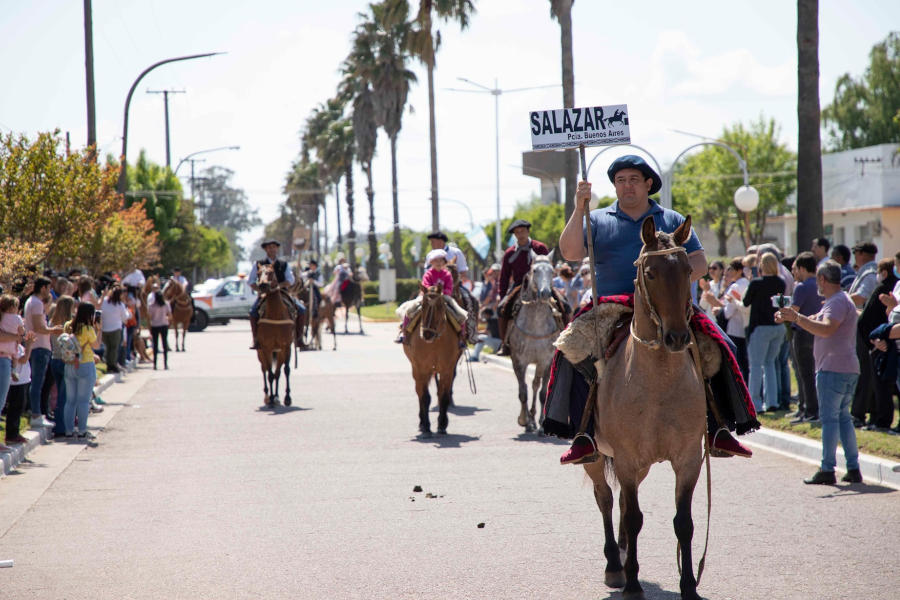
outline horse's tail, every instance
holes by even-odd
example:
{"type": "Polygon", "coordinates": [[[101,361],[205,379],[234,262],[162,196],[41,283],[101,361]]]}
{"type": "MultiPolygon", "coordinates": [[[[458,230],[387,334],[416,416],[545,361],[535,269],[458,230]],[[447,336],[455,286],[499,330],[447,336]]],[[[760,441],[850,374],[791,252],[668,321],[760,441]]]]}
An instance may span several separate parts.
{"type": "Polygon", "coordinates": [[[614,458],[612,457],[603,455],[604,465],[604,476],[610,488],[615,489],[618,481],[616,476],[614,458]]]}

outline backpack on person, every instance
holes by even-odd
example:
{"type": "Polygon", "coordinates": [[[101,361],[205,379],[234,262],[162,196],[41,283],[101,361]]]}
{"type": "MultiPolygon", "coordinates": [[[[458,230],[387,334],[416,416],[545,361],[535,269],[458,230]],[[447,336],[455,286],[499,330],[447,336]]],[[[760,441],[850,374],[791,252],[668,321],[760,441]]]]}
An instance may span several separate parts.
{"type": "Polygon", "coordinates": [[[70,364],[77,365],[81,355],[81,349],[79,341],[74,334],[68,333],[61,333],[57,340],[60,351],[61,360],[66,364],[70,364]]]}

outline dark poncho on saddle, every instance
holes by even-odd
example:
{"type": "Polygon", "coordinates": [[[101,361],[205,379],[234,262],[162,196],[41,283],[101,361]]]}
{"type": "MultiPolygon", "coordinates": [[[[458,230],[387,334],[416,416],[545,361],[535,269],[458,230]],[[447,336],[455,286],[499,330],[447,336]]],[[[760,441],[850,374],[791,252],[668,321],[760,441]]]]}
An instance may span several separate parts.
{"type": "MultiPolygon", "coordinates": [[[[560,350],[554,353],[544,414],[543,428],[546,433],[566,439],[574,437],[577,433],[588,398],[590,383],[596,376],[594,365],[595,357],[590,357],[575,365],[569,362],[560,350]]],[[[709,381],[719,415],[724,422],[717,425],[742,434],[760,428],[747,386],[728,342],[712,320],[702,311],[694,310],[691,319],[691,328],[710,337],[721,350],[723,367],[709,381]]],[[[617,304],[633,309],[634,294],[623,294],[598,298],[598,304],[617,304]]],[[[592,303],[578,311],[574,317],[573,322],[593,309],[592,303]]]]}

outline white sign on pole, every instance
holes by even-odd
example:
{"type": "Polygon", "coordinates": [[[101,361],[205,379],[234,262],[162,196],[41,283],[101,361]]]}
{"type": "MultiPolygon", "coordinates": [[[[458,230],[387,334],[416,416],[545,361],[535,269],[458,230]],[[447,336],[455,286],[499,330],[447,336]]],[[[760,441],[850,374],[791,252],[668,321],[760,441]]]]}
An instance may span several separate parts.
{"type": "Polygon", "coordinates": [[[530,112],[530,124],[533,150],[546,150],[584,146],[627,144],[631,143],[627,105],[615,105],[535,111],[530,112]]]}

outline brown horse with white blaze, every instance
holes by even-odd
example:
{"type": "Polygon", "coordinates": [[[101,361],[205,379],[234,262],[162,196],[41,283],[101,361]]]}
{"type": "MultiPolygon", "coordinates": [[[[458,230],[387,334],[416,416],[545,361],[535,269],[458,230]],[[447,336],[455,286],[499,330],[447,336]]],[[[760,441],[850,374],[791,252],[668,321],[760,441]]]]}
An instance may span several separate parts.
{"type": "Polygon", "coordinates": [[[597,446],[606,459],[584,466],[594,485],[594,495],[603,517],[605,537],[604,553],[607,560],[605,580],[610,587],[622,587],[625,599],[645,598],[638,579],[637,540],[643,521],[638,501],[638,487],[654,463],[669,461],[675,473],[676,510],[674,527],[681,553],[681,596],[687,600],[700,600],[692,564],[691,543],[693,532],[691,501],[703,461],[703,442],[706,431],[706,397],[695,340],[689,325],[691,268],[683,243],[689,238],[691,230],[690,216],[672,235],[656,231],[653,217],[643,221],[641,236],[644,245],[638,258],[631,334],[620,349],[608,361],[593,397],[597,446]],[[618,544],[615,536],[612,516],[613,496],[604,471],[607,464],[612,464],[620,489],[619,503],[621,511],[618,544]],[[624,570],[619,549],[625,552],[624,570]]]}
{"type": "Polygon", "coordinates": [[[295,340],[296,321],[291,317],[286,304],[286,295],[279,288],[273,266],[269,264],[259,264],[258,284],[260,292],[263,296],[260,306],[261,317],[258,322],[257,341],[258,341],[257,354],[264,380],[264,405],[272,407],[279,403],[279,391],[280,373],[284,370],[286,386],[284,400],[284,406],[290,406],[292,402],[289,383],[291,347],[295,340]]]}
{"type": "Polygon", "coordinates": [[[404,351],[411,364],[414,381],[419,403],[419,431],[423,437],[430,437],[432,433],[428,414],[431,398],[429,390],[429,384],[432,378],[436,380],[439,410],[437,434],[447,434],[448,419],[447,412],[451,402],[456,365],[462,352],[457,333],[447,320],[453,318],[448,314],[441,285],[427,288],[422,287],[423,294],[420,320],[415,333],[411,334],[408,343],[403,344],[404,351]]]}
{"type": "Polygon", "coordinates": [[[173,279],[169,279],[163,288],[162,292],[165,300],[169,302],[172,310],[172,328],[174,333],[175,347],[176,352],[181,351],[185,351],[185,340],[187,331],[193,317],[193,306],[191,298],[184,287],[178,282],[173,279]],[[181,330],[181,345],[179,350],[178,335],[179,327],[181,330]]]}

